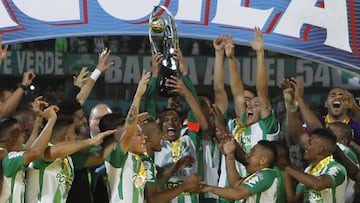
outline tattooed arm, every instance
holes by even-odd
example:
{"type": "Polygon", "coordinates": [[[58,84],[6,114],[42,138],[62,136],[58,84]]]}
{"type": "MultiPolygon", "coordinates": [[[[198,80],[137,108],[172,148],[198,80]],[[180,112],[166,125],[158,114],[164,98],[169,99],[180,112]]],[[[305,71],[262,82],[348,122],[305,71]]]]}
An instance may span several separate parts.
{"type": "Polygon", "coordinates": [[[150,72],[146,73],[144,70],[140,81],[139,82],[135,95],[133,99],[133,102],[130,108],[126,118],[124,129],[125,129],[121,137],[120,144],[121,148],[123,152],[127,152],[129,148],[131,141],[132,136],[136,133],[137,127],[138,122],[137,124],[138,119],[139,109],[141,98],[145,92],[150,78],[150,72]]]}

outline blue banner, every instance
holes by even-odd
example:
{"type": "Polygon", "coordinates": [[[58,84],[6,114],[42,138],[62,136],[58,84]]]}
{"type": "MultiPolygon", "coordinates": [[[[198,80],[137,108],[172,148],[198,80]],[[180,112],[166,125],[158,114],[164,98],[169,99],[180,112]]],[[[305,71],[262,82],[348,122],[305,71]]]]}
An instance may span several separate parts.
{"type": "MultiPolygon", "coordinates": [[[[271,50],[296,56],[324,63],[329,66],[343,69],[360,74],[360,53],[359,48],[360,34],[360,1],[352,0],[294,0],[290,1],[280,0],[162,0],[99,0],[95,1],[75,0],[2,0],[0,6],[0,32],[3,36],[4,44],[33,41],[61,37],[89,36],[124,35],[148,35],[148,23],[149,17],[155,5],[165,6],[174,16],[178,29],[179,37],[186,37],[212,40],[219,35],[228,34],[232,35],[237,44],[249,45],[248,40],[254,39],[252,30],[255,26],[260,27],[264,34],[265,48],[271,50]]],[[[161,9],[157,15],[163,15],[161,9]]]]}

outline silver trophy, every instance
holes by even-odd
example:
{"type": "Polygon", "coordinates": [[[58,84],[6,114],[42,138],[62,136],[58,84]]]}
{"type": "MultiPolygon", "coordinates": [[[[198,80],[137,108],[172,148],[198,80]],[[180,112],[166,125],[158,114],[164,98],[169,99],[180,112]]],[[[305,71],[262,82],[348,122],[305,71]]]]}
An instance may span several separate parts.
{"type": "Polygon", "coordinates": [[[174,60],[173,56],[175,49],[179,48],[179,43],[177,31],[177,27],[173,16],[166,7],[162,6],[155,6],[150,16],[149,21],[149,40],[151,45],[151,49],[153,53],[161,52],[164,56],[161,66],[160,70],[159,91],[159,95],[165,97],[169,97],[177,95],[171,88],[167,86],[167,80],[173,75],[177,77],[178,75],[178,62],[174,60]],[[159,9],[165,11],[168,17],[168,20],[162,16],[156,16],[155,12],[159,9]]]}

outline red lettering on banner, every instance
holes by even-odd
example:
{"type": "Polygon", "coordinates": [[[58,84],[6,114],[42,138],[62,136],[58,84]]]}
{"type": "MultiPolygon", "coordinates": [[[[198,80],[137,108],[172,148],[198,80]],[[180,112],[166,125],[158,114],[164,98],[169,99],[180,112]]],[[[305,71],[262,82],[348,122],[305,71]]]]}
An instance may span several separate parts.
{"type": "Polygon", "coordinates": [[[268,32],[268,34],[272,32],[273,28],[278,20],[280,19],[281,13],[280,12],[276,14],[270,24],[266,31],[267,34],[268,32]]]}
{"type": "Polygon", "coordinates": [[[350,0],[350,16],[351,26],[351,30],[353,41],[352,45],[353,51],[355,55],[360,56],[360,54],[358,48],[357,39],[356,24],[355,11],[354,0],[350,0]]]}
{"type": "Polygon", "coordinates": [[[210,8],[210,2],[211,4],[210,0],[206,0],[206,2],[204,14],[204,21],[203,23],[199,22],[201,23],[189,22],[183,22],[183,24],[190,24],[203,25],[207,25],[209,24],[210,8]]]}
{"type": "Polygon", "coordinates": [[[20,24],[8,1],[9,0],[5,0],[4,2],[6,7],[7,7],[7,9],[9,12],[12,18],[20,27],[15,28],[6,30],[0,30],[0,34],[8,32],[14,32],[22,30],[25,30],[25,28],[21,26],[20,25],[20,24]]]}
{"type": "Polygon", "coordinates": [[[83,0],[83,21],[77,22],[68,23],[56,24],[49,24],[51,25],[60,26],[64,26],[75,25],[88,24],[88,7],[87,0],[83,0]]]}
{"type": "MultiPolygon", "coordinates": [[[[149,21],[147,18],[146,20],[138,22],[130,22],[130,24],[145,24],[149,23],[149,21]]],[[[160,9],[158,13],[155,14],[155,16],[160,16],[164,14],[165,10],[161,9],[160,9]]],[[[169,4],[170,4],[171,0],[166,0],[164,4],[162,5],[167,8],[168,8],[169,4]]]]}
{"type": "MultiPolygon", "coordinates": [[[[308,25],[307,25],[304,31],[304,38],[303,36],[304,40],[304,41],[308,41],[308,37],[310,32],[313,27],[314,26],[308,25]]],[[[325,4],[324,1],[321,1],[319,6],[320,8],[324,8],[325,4]]]]}

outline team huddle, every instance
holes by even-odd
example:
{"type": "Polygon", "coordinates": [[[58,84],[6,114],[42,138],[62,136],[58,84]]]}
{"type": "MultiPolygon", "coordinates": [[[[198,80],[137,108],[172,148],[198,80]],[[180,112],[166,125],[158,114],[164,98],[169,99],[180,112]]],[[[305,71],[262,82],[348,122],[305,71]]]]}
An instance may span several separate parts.
{"type": "MultiPolygon", "coordinates": [[[[99,58],[96,69],[90,72],[84,67],[74,79],[74,84],[64,100],[54,104],[49,103],[41,96],[34,99],[31,103],[20,108],[19,103],[25,91],[35,78],[35,73],[31,70],[24,72],[20,85],[15,91],[2,90],[0,97],[0,203],[43,202],[67,203],[76,202],[96,203],[100,202],[125,203],[156,202],[189,203],[272,202],[276,203],[293,202],[358,202],[360,198],[356,191],[360,175],[358,157],[360,153],[360,110],[351,93],[341,88],[333,88],[329,93],[325,103],[327,115],[316,115],[306,102],[304,96],[304,84],[297,78],[284,78],[281,86],[286,116],[286,126],[281,126],[273,110],[269,96],[268,78],[262,34],[259,28],[254,28],[254,39],[249,41],[256,54],[256,87],[252,89],[244,86],[235,53],[235,45],[230,35],[218,36],[213,42],[215,54],[213,91],[200,96],[192,82],[187,70],[184,57],[180,49],[176,49],[173,55],[178,64],[179,76],[170,76],[165,84],[175,94],[168,98],[167,108],[161,110],[157,109],[158,85],[164,55],[160,52],[152,54],[152,72],[143,72],[125,119],[103,102],[93,106],[87,120],[83,106],[101,74],[114,64],[106,62],[111,51],[105,48],[99,58]],[[290,160],[289,144],[279,138],[279,132],[286,127],[286,138],[304,150],[302,159],[308,165],[303,168],[296,167],[290,160]],[[225,60],[228,64],[231,96],[225,90],[225,60]],[[228,98],[233,98],[235,116],[230,117],[228,98]],[[179,111],[186,105],[188,111],[179,111]]],[[[7,46],[0,47],[0,62],[7,56],[7,46]]]]}

